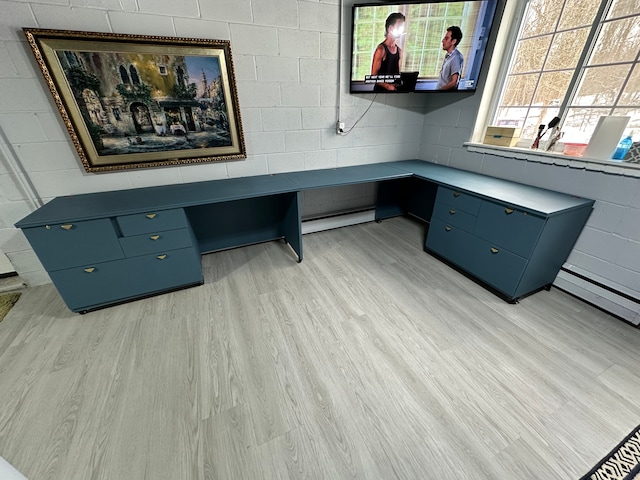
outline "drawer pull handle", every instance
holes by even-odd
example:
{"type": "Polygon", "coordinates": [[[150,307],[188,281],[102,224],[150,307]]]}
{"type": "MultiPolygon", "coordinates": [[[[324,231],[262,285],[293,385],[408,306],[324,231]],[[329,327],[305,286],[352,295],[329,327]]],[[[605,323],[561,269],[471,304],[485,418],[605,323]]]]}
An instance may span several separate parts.
{"type": "Polygon", "coordinates": [[[150,239],[154,241],[158,241],[156,240],[160,239],[160,235],[154,235],[150,236],[150,239]]]}
{"type": "Polygon", "coordinates": [[[61,225],[61,228],[65,230],[69,230],[73,228],[73,224],[63,224],[65,225],[61,225]]]}
{"type": "Polygon", "coordinates": [[[500,251],[496,248],[492,247],[491,249],[491,253],[494,254],[496,254],[500,251]]]}
{"type": "Polygon", "coordinates": [[[145,215],[148,219],[153,219],[158,215],[155,213],[150,213],[145,215]]]}
{"type": "Polygon", "coordinates": [[[90,268],[86,268],[83,270],[87,273],[93,273],[95,271],[95,267],[88,267],[90,268]]]}
{"type": "Polygon", "coordinates": [[[508,215],[512,214],[514,211],[513,209],[509,208],[505,208],[505,213],[508,215]]]}
{"type": "Polygon", "coordinates": [[[453,193],[454,197],[458,197],[462,194],[459,192],[455,192],[453,193]]]}
{"type": "Polygon", "coordinates": [[[445,226],[445,231],[446,231],[448,232],[452,230],[452,227],[449,226],[445,226]]]}
{"type": "Polygon", "coordinates": [[[45,228],[45,229],[50,230],[51,228],[51,226],[50,225],[46,225],[45,228]]]}
{"type": "Polygon", "coordinates": [[[163,255],[159,255],[158,254],[157,259],[162,260],[166,259],[167,257],[167,255],[165,254],[161,254],[163,255]]]}
{"type": "Polygon", "coordinates": [[[453,215],[457,212],[456,211],[455,209],[451,209],[450,211],[449,209],[449,214],[452,215],[453,215]]]}

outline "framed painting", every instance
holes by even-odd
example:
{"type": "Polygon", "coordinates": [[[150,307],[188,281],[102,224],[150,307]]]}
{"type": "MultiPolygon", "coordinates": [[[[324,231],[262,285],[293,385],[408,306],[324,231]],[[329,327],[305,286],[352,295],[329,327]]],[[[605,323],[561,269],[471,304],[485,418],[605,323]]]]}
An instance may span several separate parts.
{"type": "Polygon", "coordinates": [[[230,41],[24,28],[24,32],[84,167],[89,172],[95,172],[207,162],[246,158],[246,153],[230,46],[230,41]]]}

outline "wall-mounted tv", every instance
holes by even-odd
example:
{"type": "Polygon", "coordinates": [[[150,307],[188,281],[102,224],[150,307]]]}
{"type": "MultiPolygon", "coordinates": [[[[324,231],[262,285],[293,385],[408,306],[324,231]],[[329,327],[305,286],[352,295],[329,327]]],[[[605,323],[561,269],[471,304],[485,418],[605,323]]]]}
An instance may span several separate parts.
{"type": "Polygon", "coordinates": [[[498,0],[468,0],[458,1],[421,0],[414,1],[354,4],[352,15],[351,72],[350,93],[456,92],[463,91],[475,91],[478,87],[478,80],[490,33],[496,12],[498,0]]]}

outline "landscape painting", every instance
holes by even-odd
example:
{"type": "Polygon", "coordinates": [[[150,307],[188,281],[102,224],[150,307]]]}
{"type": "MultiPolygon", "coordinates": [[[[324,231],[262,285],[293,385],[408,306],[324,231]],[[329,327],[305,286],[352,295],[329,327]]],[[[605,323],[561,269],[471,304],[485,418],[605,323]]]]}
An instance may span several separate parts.
{"type": "Polygon", "coordinates": [[[229,41],[206,40],[33,29],[25,29],[26,35],[86,170],[92,172],[246,158],[229,41]]]}

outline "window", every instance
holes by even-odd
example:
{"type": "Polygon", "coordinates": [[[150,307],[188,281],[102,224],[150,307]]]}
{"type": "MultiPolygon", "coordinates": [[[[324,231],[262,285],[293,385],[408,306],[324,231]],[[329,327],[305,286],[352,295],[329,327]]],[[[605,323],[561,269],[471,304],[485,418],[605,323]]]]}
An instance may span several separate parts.
{"type": "Polygon", "coordinates": [[[635,141],[640,141],[640,13],[637,7],[637,0],[530,0],[525,10],[507,74],[491,124],[522,127],[521,137],[534,138],[540,124],[546,124],[555,116],[561,117],[565,141],[588,142],[601,116],[612,115],[623,115],[631,117],[624,135],[632,135],[635,141]]]}

